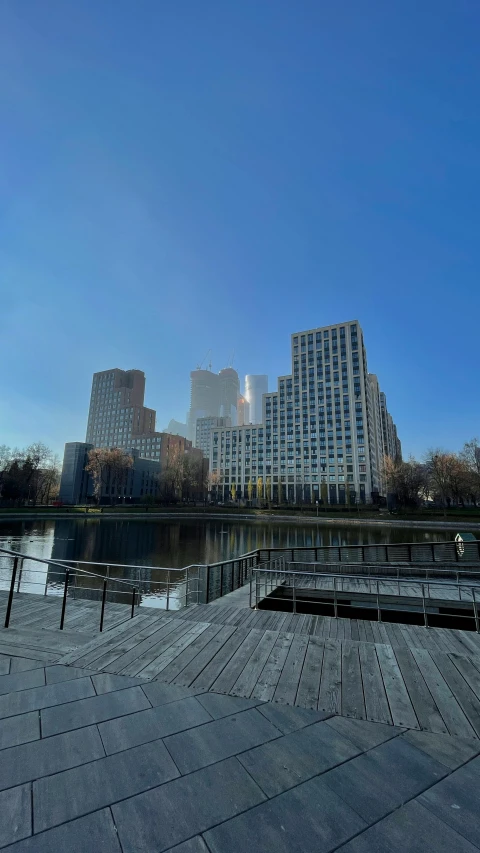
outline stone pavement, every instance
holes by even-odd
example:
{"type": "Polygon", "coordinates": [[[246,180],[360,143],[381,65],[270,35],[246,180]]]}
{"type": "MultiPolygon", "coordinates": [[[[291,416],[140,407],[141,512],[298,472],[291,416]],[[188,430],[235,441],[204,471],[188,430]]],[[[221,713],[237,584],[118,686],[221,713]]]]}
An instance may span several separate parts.
{"type": "Polygon", "coordinates": [[[70,666],[0,654],[0,850],[15,853],[199,853],[326,853],[333,850],[349,853],[474,853],[480,849],[480,741],[412,730],[268,702],[230,696],[70,666]]]}

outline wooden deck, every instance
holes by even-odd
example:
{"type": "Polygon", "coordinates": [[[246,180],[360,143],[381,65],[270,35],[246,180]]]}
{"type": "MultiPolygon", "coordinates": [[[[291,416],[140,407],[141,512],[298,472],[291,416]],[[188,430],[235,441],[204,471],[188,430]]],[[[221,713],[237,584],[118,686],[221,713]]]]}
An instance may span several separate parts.
{"type": "Polygon", "coordinates": [[[104,634],[98,634],[99,602],[69,601],[64,631],[58,631],[60,600],[20,594],[14,599],[11,628],[0,630],[0,659],[20,657],[59,663],[100,672],[116,673],[181,686],[312,709],[404,727],[480,739],[480,636],[471,632],[266,611],[255,611],[228,603],[197,606],[173,613],[143,608],[131,620],[128,607],[108,604],[104,634]]]}

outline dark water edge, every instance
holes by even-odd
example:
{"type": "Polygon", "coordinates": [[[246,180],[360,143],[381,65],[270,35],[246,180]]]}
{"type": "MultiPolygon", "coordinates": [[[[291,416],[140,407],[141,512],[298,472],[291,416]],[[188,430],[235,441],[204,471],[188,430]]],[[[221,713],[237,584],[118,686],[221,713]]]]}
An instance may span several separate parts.
{"type": "MultiPolygon", "coordinates": [[[[237,556],[260,547],[307,547],[327,545],[356,545],[385,543],[446,541],[454,539],[454,531],[439,528],[432,530],[404,527],[340,526],[321,522],[317,525],[253,520],[183,519],[157,519],[153,520],[123,519],[59,519],[55,520],[29,520],[0,522],[0,546],[47,560],[81,560],[90,563],[118,563],[149,567],[180,568],[196,563],[207,564],[237,556]]],[[[40,564],[26,561],[22,587],[25,591],[42,592],[46,581],[49,592],[58,592],[58,585],[40,564]]],[[[164,607],[166,571],[153,575],[148,572],[148,581],[155,579],[154,600],[150,602],[164,607]]],[[[0,557],[0,588],[6,588],[9,559],[0,557]]],[[[110,574],[118,578],[132,576],[128,570],[112,569],[110,574]]],[[[101,568],[92,566],[92,570],[101,572],[101,568]]],[[[183,575],[175,576],[180,582],[183,575]]]]}

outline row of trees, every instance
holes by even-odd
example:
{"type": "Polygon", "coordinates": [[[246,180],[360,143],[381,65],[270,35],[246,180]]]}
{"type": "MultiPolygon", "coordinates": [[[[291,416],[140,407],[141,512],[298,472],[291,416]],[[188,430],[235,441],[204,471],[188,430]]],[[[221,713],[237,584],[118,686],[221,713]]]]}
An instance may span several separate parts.
{"type": "MultiPolygon", "coordinates": [[[[158,487],[157,498],[167,501],[186,500],[203,497],[206,489],[206,475],[204,461],[197,454],[193,455],[183,452],[179,449],[175,449],[170,455],[157,478],[158,487]]],[[[106,492],[112,502],[116,495],[122,495],[128,479],[128,473],[134,463],[132,456],[120,449],[97,448],[88,452],[88,462],[85,469],[92,477],[95,496],[98,502],[106,492]]]]}
{"type": "Polygon", "coordinates": [[[40,441],[22,449],[9,447],[5,445],[0,445],[0,500],[3,505],[47,504],[58,496],[61,468],[58,456],[40,441]]]}
{"type": "Polygon", "coordinates": [[[446,508],[452,505],[463,506],[467,504],[477,505],[480,500],[480,442],[475,438],[465,444],[462,450],[458,453],[449,452],[440,448],[431,448],[421,462],[411,457],[406,461],[400,461],[387,458],[384,465],[384,474],[388,493],[395,496],[399,505],[406,507],[413,507],[424,501],[432,501],[446,508]]]}

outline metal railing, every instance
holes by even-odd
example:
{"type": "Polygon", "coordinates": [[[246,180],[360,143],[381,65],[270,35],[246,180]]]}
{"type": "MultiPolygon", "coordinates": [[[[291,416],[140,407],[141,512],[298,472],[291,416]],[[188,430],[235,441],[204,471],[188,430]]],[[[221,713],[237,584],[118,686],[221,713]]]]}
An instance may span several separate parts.
{"type": "MultiPolygon", "coordinates": [[[[374,598],[376,603],[377,621],[382,622],[382,607],[382,600],[385,613],[390,609],[387,605],[392,605],[392,598],[401,600],[401,613],[423,614],[424,627],[429,627],[428,614],[433,615],[441,607],[456,609],[455,613],[442,612],[441,616],[454,619],[474,620],[476,632],[480,633],[480,626],[478,608],[478,598],[480,594],[480,581],[476,584],[468,584],[451,580],[437,579],[433,582],[408,578],[408,586],[418,588],[418,595],[402,594],[400,582],[380,576],[329,573],[281,570],[277,568],[260,566],[253,570],[253,577],[251,583],[250,606],[258,609],[260,602],[268,597],[269,601],[288,601],[285,591],[291,592],[292,612],[297,614],[299,597],[302,590],[312,590],[332,596],[331,604],[333,615],[337,619],[339,607],[359,610],[359,601],[374,598]],[[447,589],[454,587],[458,594],[458,598],[451,597],[446,599],[435,597],[434,587],[447,589]],[[345,588],[344,581],[360,581],[369,585],[369,592],[345,588]],[[413,600],[421,600],[421,612],[418,606],[409,608],[407,603],[413,600]],[[346,595],[358,597],[355,603],[337,596],[346,595]],[[458,612],[467,609],[471,602],[472,613],[458,612]],[[389,586],[388,591],[382,590],[380,584],[389,586]],[[304,578],[311,579],[310,584],[302,583],[304,578]],[[277,590],[281,590],[282,595],[272,594],[277,590]],[[322,579],[329,582],[322,586],[322,579]]],[[[330,602],[322,598],[321,604],[329,606],[330,602]]]]}
{"type": "Polygon", "coordinates": [[[413,563],[424,562],[433,563],[437,562],[458,563],[480,563],[480,541],[465,541],[460,544],[453,541],[442,542],[394,543],[356,545],[338,545],[262,548],[258,549],[261,563],[283,554],[287,562],[301,561],[306,562],[345,562],[349,563],[378,562],[384,563],[397,562],[413,563]]]}
{"type": "Polygon", "coordinates": [[[458,584],[461,580],[471,579],[475,582],[480,582],[480,565],[475,563],[462,565],[456,564],[433,565],[429,563],[410,564],[398,563],[381,564],[377,563],[327,563],[291,562],[287,564],[289,571],[294,572],[323,573],[327,570],[329,574],[336,574],[343,577],[353,572],[368,577],[372,575],[380,575],[384,578],[405,579],[423,579],[429,581],[435,578],[444,579],[453,578],[458,584]]]}

